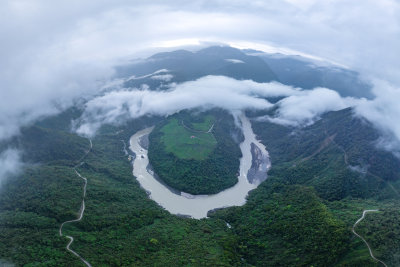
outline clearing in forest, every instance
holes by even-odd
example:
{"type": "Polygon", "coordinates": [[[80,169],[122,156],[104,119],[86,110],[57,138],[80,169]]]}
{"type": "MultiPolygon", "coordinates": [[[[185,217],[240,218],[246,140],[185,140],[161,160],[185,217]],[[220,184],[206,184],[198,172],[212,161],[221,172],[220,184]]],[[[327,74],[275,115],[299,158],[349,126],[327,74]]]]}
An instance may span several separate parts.
{"type": "Polygon", "coordinates": [[[216,139],[212,133],[207,133],[207,130],[213,125],[214,118],[206,116],[203,122],[197,123],[192,123],[189,125],[185,125],[183,121],[181,121],[176,118],[172,118],[161,130],[163,134],[162,139],[161,139],[165,146],[166,151],[172,153],[177,157],[183,159],[188,159],[203,160],[207,158],[214,149],[217,143],[216,139]]]}

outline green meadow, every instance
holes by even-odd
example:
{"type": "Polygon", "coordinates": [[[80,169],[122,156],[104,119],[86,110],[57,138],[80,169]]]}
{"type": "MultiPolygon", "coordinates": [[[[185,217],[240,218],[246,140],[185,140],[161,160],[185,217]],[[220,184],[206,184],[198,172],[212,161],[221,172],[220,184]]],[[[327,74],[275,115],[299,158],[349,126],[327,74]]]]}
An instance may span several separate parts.
{"type": "Polygon", "coordinates": [[[212,117],[207,117],[204,122],[198,123],[185,127],[182,124],[182,122],[175,118],[171,119],[161,130],[163,134],[161,139],[165,146],[166,151],[172,153],[177,157],[181,159],[186,159],[203,160],[207,158],[216,146],[217,142],[213,134],[199,131],[207,131],[211,126],[213,121],[214,121],[212,117]]]}
{"type": "Polygon", "coordinates": [[[237,182],[237,174],[239,167],[241,152],[238,143],[234,142],[233,136],[241,133],[239,129],[235,128],[234,120],[231,114],[218,110],[204,112],[183,112],[174,115],[157,125],[149,136],[149,160],[155,171],[164,182],[175,189],[192,194],[214,194],[232,186],[237,182]]]}

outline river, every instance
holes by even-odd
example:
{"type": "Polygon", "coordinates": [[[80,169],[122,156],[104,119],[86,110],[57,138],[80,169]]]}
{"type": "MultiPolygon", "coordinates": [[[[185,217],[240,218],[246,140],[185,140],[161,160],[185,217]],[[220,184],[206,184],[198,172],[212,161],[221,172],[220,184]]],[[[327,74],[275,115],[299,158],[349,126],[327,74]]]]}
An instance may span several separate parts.
{"type": "Polygon", "coordinates": [[[161,206],[173,214],[189,216],[196,219],[205,218],[210,210],[232,206],[239,206],[244,205],[249,191],[254,189],[260,184],[261,180],[251,179],[246,179],[250,169],[254,163],[251,147],[252,143],[259,148],[262,157],[267,160],[260,169],[265,169],[265,164],[267,167],[264,174],[266,179],[266,172],[270,167],[269,155],[264,145],[259,142],[253,132],[250,121],[243,113],[239,118],[241,122],[244,136],[244,141],[239,145],[243,156],[240,160],[240,174],[238,178],[238,182],[232,187],[212,195],[192,195],[182,192],[178,194],[172,191],[153,176],[151,171],[148,171],[149,160],[148,159],[148,151],[140,145],[140,139],[149,134],[153,128],[147,128],[136,133],[130,138],[130,149],[136,156],[133,161],[133,174],[143,189],[147,191],[151,199],[155,201],[161,206]]]}

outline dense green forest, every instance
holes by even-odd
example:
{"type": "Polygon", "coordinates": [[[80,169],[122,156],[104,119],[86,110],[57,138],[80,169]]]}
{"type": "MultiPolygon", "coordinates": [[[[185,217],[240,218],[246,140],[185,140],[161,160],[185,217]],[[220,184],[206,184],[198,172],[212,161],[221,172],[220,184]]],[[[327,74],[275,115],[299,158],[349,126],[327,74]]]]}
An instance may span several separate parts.
{"type": "Polygon", "coordinates": [[[260,122],[254,121],[253,129],[267,147],[272,159],[274,168],[270,171],[270,175],[278,174],[288,182],[313,186],[322,198],[328,200],[338,200],[348,197],[366,198],[375,197],[385,198],[398,197],[398,192],[394,187],[400,176],[400,168],[399,159],[389,152],[377,148],[376,143],[379,136],[377,131],[365,121],[354,116],[351,109],[328,113],[323,118],[312,125],[301,129],[285,127],[267,122],[260,122]]]}
{"type": "MultiPolygon", "coordinates": [[[[398,161],[388,153],[378,150],[374,144],[376,133],[368,124],[353,117],[350,109],[328,114],[313,125],[302,129],[287,128],[264,122],[253,121],[253,128],[270,152],[273,166],[268,179],[249,194],[247,205],[219,210],[210,214],[210,218],[197,220],[171,215],[150,199],[132,175],[132,167],[123,151],[123,141],[127,144],[130,136],[138,130],[156,124],[161,127],[166,121],[161,118],[143,118],[118,127],[104,126],[93,140],[93,148],[78,170],[88,179],[85,213],[82,222],[65,225],[64,233],[75,237],[73,248],[94,266],[345,266],[380,266],[372,260],[364,243],[352,234],[351,228],[364,209],[380,209],[377,213],[369,214],[357,227],[357,231],[367,239],[377,256],[389,266],[398,266],[400,249],[399,214],[399,180],[390,173],[397,173],[398,161]],[[383,152],[382,157],[373,156],[383,152]],[[385,169],[379,168],[384,163],[385,169]]],[[[0,259],[22,266],[84,266],[77,258],[65,249],[68,239],[59,236],[58,229],[63,221],[76,218],[81,202],[83,181],[71,169],[90,146],[88,140],[68,132],[69,126],[56,117],[24,130],[15,144],[33,149],[38,153],[25,153],[26,164],[22,174],[9,178],[0,189],[0,259]],[[46,143],[58,149],[52,149],[43,144],[42,136],[46,137],[46,143]]],[[[218,141],[217,128],[214,133],[218,141]]]]}
{"type": "Polygon", "coordinates": [[[344,223],[334,217],[316,195],[312,188],[296,185],[287,186],[278,179],[271,177],[268,183],[264,183],[256,190],[251,193],[248,202],[245,206],[221,210],[212,217],[224,219],[230,223],[239,240],[239,251],[247,260],[249,264],[257,266],[329,266],[336,262],[341,255],[346,251],[349,234],[346,230],[344,223]]]}
{"type": "MultiPolygon", "coordinates": [[[[170,265],[229,266],[240,260],[234,251],[237,241],[222,220],[196,220],[181,218],[171,215],[149,199],[132,176],[132,167],[123,151],[121,139],[127,141],[131,134],[153,121],[138,120],[123,128],[105,127],[93,141],[93,150],[88,155],[79,170],[88,180],[85,214],[81,222],[67,225],[64,229],[65,233],[75,238],[72,248],[85,258],[94,266],[163,266],[170,265]]],[[[79,266],[83,265],[75,256],[65,250],[67,239],[58,236],[58,228],[63,221],[76,218],[80,205],[83,181],[75,175],[72,168],[76,161],[61,160],[55,162],[36,164],[27,167],[23,175],[11,179],[2,187],[0,195],[0,258],[7,260],[21,266],[79,266]]],[[[83,150],[88,149],[90,143],[85,139],[75,135],[68,149],[82,151],[81,147],[73,144],[85,144],[83,150]]]]}
{"type": "Polygon", "coordinates": [[[178,190],[193,194],[211,194],[219,192],[234,185],[237,181],[237,175],[239,168],[239,160],[241,156],[241,152],[239,148],[239,144],[235,141],[233,136],[239,131],[235,126],[233,116],[220,110],[215,110],[210,113],[200,114],[191,114],[187,112],[182,112],[155,127],[149,137],[150,142],[149,149],[149,160],[155,171],[166,184],[178,190]],[[211,133],[206,132],[213,125],[211,133]],[[186,123],[184,126],[178,122],[186,123]],[[203,139],[198,142],[197,139],[203,139]],[[193,129],[193,131],[187,129],[193,129]]]}
{"type": "MultiPolygon", "coordinates": [[[[396,266],[397,259],[393,255],[400,253],[400,234],[393,225],[376,223],[383,214],[387,215],[389,219],[395,221],[397,212],[392,211],[400,204],[399,187],[400,161],[391,153],[378,148],[376,142],[379,137],[378,132],[369,123],[354,115],[351,108],[339,111],[327,113],[321,119],[310,126],[301,129],[281,126],[264,121],[253,120],[253,127],[255,132],[267,147],[272,159],[272,168],[268,175],[279,179],[287,186],[300,185],[314,188],[315,192],[334,215],[338,219],[344,222],[349,232],[355,221],[361,216],[364,209],[378,209],[385,213],[369,214],[368,218],[376,218],[374,221],[379,229],[374,229],[379,233],[368,238],[373,248],[377,250],[376,254],[390,266],[396,266]],[[388,247],[387,243],[393,245],[386,253],[382,253],[382,247],[388,247]],[[385,236],[385,242],[380,242],[382,238],[377,236],[385,236]],[[385,212],[389,210],[394,212],[385,212]]],[[[359,239],[352,237],[348,248],[338,264],[346,266],[361,266],[363,262],[369,262],[366,246],[359,239]]],[[[362,223],[368,225],[368,219],[362,223]]]]}
{"type": "Polygon", "coordinates": [[[400,232],[400,212],[399,207],[389,206],[376,213],[367,215],[365,220],[361,222],[357,228],[357,232],[363,236],[374,249],[375,254],[378,258],[387,260],[393,266],[400,266],[400,255],[399,251],[400,245],[400,238],[399,240],[400,232]]]}

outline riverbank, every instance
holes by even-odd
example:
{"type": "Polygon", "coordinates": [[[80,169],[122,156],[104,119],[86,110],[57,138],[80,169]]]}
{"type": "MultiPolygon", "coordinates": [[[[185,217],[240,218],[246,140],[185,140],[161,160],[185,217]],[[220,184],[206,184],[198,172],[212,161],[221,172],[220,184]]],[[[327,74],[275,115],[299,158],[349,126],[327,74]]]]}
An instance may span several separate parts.
{"type": "Polygon", "coordinates": [[[247,174],[247,178],[250,183],[255,184],[260,184],[267,179],[267,172],[271,165],[269,157],[269,155],[262,152],[262,150],[258,146],[253,143],[251,143],[252,164],[247,174]]]}
{"type": "Polygon", "coordinates": [[[189,195],[182,193],[179,195],[174,193],[153,176],[154,173],[148,172],[149,159],[148,161],[147,149],[140,145],[140,140],[150,133],[153,128],[147,128],[138,132],[131,137],[130,142],[130,150],[137,155],[133,163],[133,174],[140,184],[142,188],[148,192],[150,198],[157,202],[161,206],[173,214],[185,215],[198,219],[207,217],[208,211],[231,206],[240,206],[245,204],[248,192],[256,188],[258,184],[249,182],[247,175],[251,167],[253,160],[253,156],[251,152],[251,144],[254,143],[260,150],[262,155],[267,157],[268,153],[263,145],[256,139],[251,127],[250,121],[243,114],[239,116],[242,125],[242,129],[245,139],[240,145],[240,148],[243,156],[240,160],[240,171],[237,183],[232,187],[212,195],[189,195]]]}

